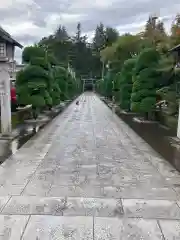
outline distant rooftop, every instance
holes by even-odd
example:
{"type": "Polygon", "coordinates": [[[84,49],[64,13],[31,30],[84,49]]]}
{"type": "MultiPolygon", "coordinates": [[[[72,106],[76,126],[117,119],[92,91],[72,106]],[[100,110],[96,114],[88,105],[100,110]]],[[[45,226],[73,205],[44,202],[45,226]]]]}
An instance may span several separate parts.
{"type": "Polygon", "coordinates": [[[7,32],[0,26],[0,37],[10,43],[11,43],[16,46],[20,48],[23,48],[23,46],[11,37],[11,35],[7,32]]]}

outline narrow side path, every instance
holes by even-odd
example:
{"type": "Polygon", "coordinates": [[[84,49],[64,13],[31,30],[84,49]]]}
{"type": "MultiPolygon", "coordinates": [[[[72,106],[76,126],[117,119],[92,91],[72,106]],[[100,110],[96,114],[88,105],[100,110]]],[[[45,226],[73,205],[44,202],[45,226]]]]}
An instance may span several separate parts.
{"type": "Polygon", "coordinates": [[[0,166],[0,240],[55,240],[59,239],[84,240],[129,240],[151,240],[165,239],[169,240],[180,239],[180,174],[168,163],[155,152],[121,120],[117,116],[112,114],[111,110],[93,93],[86,93],[80,96],[80,105],[78,106],[73,103],[39,134],[24,145],[19,151],[0,166]]]}

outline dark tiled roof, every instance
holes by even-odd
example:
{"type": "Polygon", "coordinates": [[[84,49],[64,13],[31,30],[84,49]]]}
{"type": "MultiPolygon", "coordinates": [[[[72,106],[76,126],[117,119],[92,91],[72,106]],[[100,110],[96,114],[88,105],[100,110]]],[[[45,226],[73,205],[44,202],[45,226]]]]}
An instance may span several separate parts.
{"type": "Polygon", "coordinates": [[[179,51],[180,49],[180,44],[177,45],[168,51],[170,52],[179,51]]]}
{"type": "Polygon", "coordinates": [[[13,44],[14,45],[20,48],[23,48],[23,46],[11,37],[12,36],[1,27],[0,28],[0,37],[6,41],[13,44]]]}

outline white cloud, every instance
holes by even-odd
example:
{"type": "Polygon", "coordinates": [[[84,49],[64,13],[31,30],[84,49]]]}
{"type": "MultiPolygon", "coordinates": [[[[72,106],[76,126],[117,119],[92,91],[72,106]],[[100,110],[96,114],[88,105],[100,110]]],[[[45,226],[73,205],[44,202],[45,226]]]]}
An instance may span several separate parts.
{"type": "Polygon", "coordinates": [[[81,21],[86,17],[86,14],[74,14],[62,13],[60,18],[61,18],[63,22],[64,20],[65,25],[66,24],[76,21],[76,22],[81,21]]]}
{"type": "Polygon", "coordinates": [[[98,23],[102,22],[107,25],[117,28],[121,34],[128,32],[134,33],[142,30],[149,14],[155,13],[163,18],[165,22],[165,26],[169,29],[172,21],[176,14],[178,9],[180,9],[180,4],[179,0],[134,0],[98,0],[100,1],[92,0],[48,0],[0,0],[0,24],[15,38],[25,45],[30,44],[41,39],[41,37],[49,35],[56,29],[59,24],[64,24],[67,28],[68,32],[72,33],[76,31],[77,22],[81,21],[83,33],[87,33],[89,39],[91,39],[95,28],[98,23]]]}
{"type": "Polygon", "coordinates": [[[32,0],[26,1],[28,0],[1,0],[0,9],[6,9],[15,5],[16,4],[25,4],[29,3],[30,4],[34,2],[32,0]]]}
{"type": "Polygon", "coordinates": [[[31,22],[22,22],[24,23],[20,23],[13,26],[13,27],[9,25],[4,24],[3,27],[4,28],[8,31],[11,35],[20,36],[27,33],[34,32],[36,34],[38,33],[39,29],[38,27],[31,22]]]}

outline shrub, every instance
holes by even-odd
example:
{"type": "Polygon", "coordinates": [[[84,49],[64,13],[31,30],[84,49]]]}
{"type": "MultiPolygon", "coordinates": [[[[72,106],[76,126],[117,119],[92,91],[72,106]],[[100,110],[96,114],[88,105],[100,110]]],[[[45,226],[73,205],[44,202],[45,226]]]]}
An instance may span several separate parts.
{"type": "Polygon", "coordinates": [[[136,58],[132,58],[125,61],[123,66],[121,72],[119,83],[120,93],[120,106],[121,108],[126,110],[130,110],[130,103],[132,88],[133,83],[132,82],[133,72],[136,61],[136,58]]]}
{"type": "Polygon", "coordinates": [[[153,48],[149,48],[143,50],[138,57],[135,66],[135,72],[132,90],[131,99],[131,110],[137,112],[144,113],[148,113],[152,112],[155,106],[156,100],[156,83],[159,79],[159,74],[156,69],[158,64],[159,58],[160,57],[158,52],[153,48]]]}

